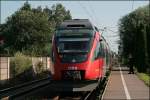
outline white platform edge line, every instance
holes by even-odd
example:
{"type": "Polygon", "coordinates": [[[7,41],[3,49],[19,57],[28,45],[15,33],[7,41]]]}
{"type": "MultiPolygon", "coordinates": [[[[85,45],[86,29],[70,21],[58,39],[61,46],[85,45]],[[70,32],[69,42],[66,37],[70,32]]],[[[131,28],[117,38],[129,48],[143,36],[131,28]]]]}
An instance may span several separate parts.
{"type": "Polygon", "coordinates": [[[121,68],[122,67],[118,67],[120,68],[120,72],[123,85],[126,96],[126,99],[130,100],[131,99],[127,86],[122,73],[121,68]]]}

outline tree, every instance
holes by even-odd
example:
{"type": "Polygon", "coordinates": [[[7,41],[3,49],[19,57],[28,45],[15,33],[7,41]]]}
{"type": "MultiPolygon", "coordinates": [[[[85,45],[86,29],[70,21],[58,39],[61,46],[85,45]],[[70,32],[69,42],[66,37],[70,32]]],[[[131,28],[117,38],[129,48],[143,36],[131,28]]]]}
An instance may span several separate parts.
{"type": "MultiPolygon", "coordinates": [[[[28,53],[32,51],[34,52],[35,48],[38,49],[43,48],[45,45],[44,41],[49,41],[50,39],[51,30],[49,21],[48,20],[49,18],[47,14],[43,12],[39,11],[40,12],[34,12],[30,9],[24,9],[27,8],[23,6],[20,11],[15,12],[12,16],[8,18],[6,27],[6,31],[4,33],[6,43],[9,48],[9,52],[13,54],[14,54],[14,52],[18,51],[22,52],[28,50],[26,51],[30,51],[28,53]]],[[[37,55],[41,55],[42,53],[43,52],[38,52],[37,55]]]]}
{"type": "Polygon", "coordinates": [[[4,52],[4,43],[3,45],[4,41],[3,32],[5,25],[6,24],[0,24],[0,54],[1,56],[4,52]],[[2,44],[2,42],[3,42],[3,43],[2,44]]]}
{"type": "Polygon", "coordinates": [[[53,5],[51,9],[52,9],[51,16],[49,18],[50,21],[52,21],[54,26],[57,27],[59,25],[61,25],[59,24],[65,20],[70,19],[72,18],[69,10],[66,10],[64,6],[61,4],[55,4],[57,5],[53,5]]]}
{"type": "Polygon", "coordinates": [[[31,8],[30,4],[27,1],[21,8],[9,17],[7,18],[7,22],[3,25],[0,26],[0,27],[5,26],[1,29],[2,31],[1,35],[2,34],[4,35],[5,41],[4,50],[2,51],[7,51],[7,53],[12,54],[12,55],[19,51],[25,54],[35,56],[46,56],[50,55],[50,42],[51,38],[55,31],[56,26],[60,24],[63,21],[67,19],[71,19],[71,15],[70,12],[63,7],[63,5],[59,4],[53,5],[51,9],[50,9],[47,7],[46,6],[43,10],[39,5],[37,8],[31,8]]]}
{"type": "Polygon", "coordinates": [[[31,5],[27,2],[25,2],[23,6],[23,7],[20,8],[20,10],[31,10],[31,5]]]}
{"type": "Polygon", "coordinates": [[[122,47],[119,49],[122,56],[127,59],[129,55],[132,55],[135,59],[135,66],[137,67],[138,71],[144,72],[150,67],[149,62],[150,56],[149,58],[150,50],[149,38],[150,33],[150,29],[149,24],[150,24],[149,19],[150,18],[149,11],[149,5],[141,8],[139,8],[129,14],[125,16],[120,19],[119,29],[120,33],[120,37],[121,41],[120,42],[120,46],[118,47],[122,47]]]}

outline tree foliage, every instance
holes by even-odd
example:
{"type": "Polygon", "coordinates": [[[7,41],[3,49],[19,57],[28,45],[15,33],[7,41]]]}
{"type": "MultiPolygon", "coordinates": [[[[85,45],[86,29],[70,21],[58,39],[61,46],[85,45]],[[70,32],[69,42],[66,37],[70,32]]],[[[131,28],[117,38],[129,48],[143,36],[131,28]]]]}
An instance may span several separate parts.
{"type": "Polygon", "coordinates": [[[50,20],[55,22],[55,26],[58,26],[62,21],[67,19],[71,19],[70,11],[65,10],[65,6],[64,8],[61,4],[55,4],[57,5],[53,5],[52,8],[51,15],[49,20],[50,20]]]}
{"type": "Polygon", "coordinates": [[[148,4],[147,6],[146,6],[139,8],[125,16],[120,19],[119,27],[120,35],[120,42],[119,51],[121,55],[125,58],[128,58],[129,56],[130,55],[135,58],[135,66],[137,67],[138,71],[144,72],[150,67],[149,63],[150,58],[149,54],[150,56],[150,25],[149,27],[150,23],[149,6],[148,4]]]}
{"type": "Polygon", "coordinates": [[[53,34],[56,26],[66,19],[71,19],[71,17],[70,12],[66,10],[64,6],[60,4],[53,5],[51,9],[50,9],[47,7],[46,6],[43,10],[40,6],[36,8],[31,8],[30,4],[29,4],[26,2],[21,8],[9,17],[7,19],[6,23],[2,24],[0,29],[2,30],[2,33],[5,39],[5,44],[3,50],[6,53],[13,54],[18,51],[25,53],[23,54],[38,56],[42,55],[45,56],[49,55],[50,48],[48,46],[50,45],[50,41],[53,34]]]}

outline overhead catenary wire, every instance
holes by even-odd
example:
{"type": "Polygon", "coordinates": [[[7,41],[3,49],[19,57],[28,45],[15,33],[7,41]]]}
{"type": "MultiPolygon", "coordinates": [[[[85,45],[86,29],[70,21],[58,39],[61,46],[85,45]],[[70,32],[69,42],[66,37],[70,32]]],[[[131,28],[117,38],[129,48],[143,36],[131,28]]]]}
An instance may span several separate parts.
{"type": "Polygon", "coordinates": [[[116,38],[120,37],[118,36],[120,35],[111,35],[107,36],[109,35],[105,35],[105,37],[116,38]]]}
{"type": "MultiPolygon", "coordinates": [[[[95,12],[92,7],[91,4],[89,4],[91,9],[90,9],[94,16],[90,15],[92,14],[88,12],[90,11],[84,6],[82,4],[79,0],[78,2],[81,7],[85,12],[91,19],[91,20],[97,24],[98,26],[98,22],[94,19],[99,19],[94,15],[96,15],[95,12]]],[[[107,27],[102,27],[104,28],[98,29],[102,31],[103,34],[106,30],[112,31],[114,33],[119,33],[111,30],[107,27]]],[[[114,27],[113,26],[113,28],[114,28],[114,27]]]]}
{"type": "MultiPolygon", "coordinates": [[[[99,25],[97,20],[99,19],[96,17],[95,11],[93,10],[92,6],[90,6],[90,11],[84,5],[82,5],[82,3],[80,1],[78,1],[79,6],[81,6],[81,8],[84,10],[87,16],[89,16],[90,19],[91,19],[91,21],[92,21],[98,25],[99,25]],[[90,12],[91,12],[91,13],[90,12]]],[[[101,31],[101,33],[103,35],[103,33],[107,32],[108,31],[112,33],[118,33],[118,31],[113,31],[112,28],[115,28],[118,27],[118,25],[116,25],[114,27],[106,27],[106,26],[103,26],[103,27],[99,28],[99,30],[101,31]]],[[[114,38],[120,36],[117,34],[117,35],[106,36],[107,39],[110,45],[111,44],[112,45],[112,41],[111,40],[112,40],[111,38],[114,38]]],[[[118,43],[115,43],[115,44],[118,44],[118,43]]],[[[88,4],[91,5],[91,4],[88,4]]],[[[118,40],[118,39],[117,39],[118,40]]],[[[113,44],[114,44],[114,43],[113,44]]]]}
{"type": "Polygon", "coordinates": [[[80,1],[78,1],[78,3],[85,12],[90,18],[91,20],[97,24],[97,23],[94,19],[94,18],[89,12],[85,6],[84,7],[80,1]]]}
{"type": "Polygon", "coordinates": [[[119,35],[117,34],[116,33],[119,33],[116,31],[114,31],[107,27],[103,27],[105,28],[101,31],[108,33],[108,31],[112,33],[115,33],[115,34],[111,35],[107,36],[109,35],[104,34],[104,36],[107,40],[108,42],[111,46],[111,50],[115,49],[116,47],[117,49],[117,44],[119,43],[120,39],[119,40],[119,35]],[[112,37],[114,39],[115,37],[115,41],[112,40],[112,37]]]}
{"type": "Polygon", "coordinates": [[[95,10],[94,10],[92,5],[90,4],[92,3],[89,3],[90,9],[94,16],[95,21],[97,25],[99,25],[98,22],[99,21],[96,15],[95,10]]]}
{"type": "Polygon", "coordinates": [[[118,33],[118,31],[114,31],[108,28],[107,29],[107,30],[113,32],[114,33],[118,33]]]}
{"type": "Polygon", "coordinates": [[[132,12],[134,8],[134,0],[132,2],[132,6],[131,4],[132,7],[131,8],[132,12]]]}

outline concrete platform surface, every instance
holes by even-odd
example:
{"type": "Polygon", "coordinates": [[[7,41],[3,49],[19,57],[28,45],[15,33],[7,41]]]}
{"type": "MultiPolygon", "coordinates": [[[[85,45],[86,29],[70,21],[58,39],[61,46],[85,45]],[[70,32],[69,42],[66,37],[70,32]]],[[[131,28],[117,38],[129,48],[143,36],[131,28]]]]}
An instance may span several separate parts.
{"type": "Polygon", "coordinates": [[[106,88],[104,92],[104,94],[102,98],[102,100],[150,100],[150,89],[149,89],[150,87],[146,86],[143,81],[142,81],[134,74],[128,74],[128,71],[123,71],[117,70],[119,71],[112,71],[111,73],[111,77],[110,75],[109,80],[106,88]]]}

